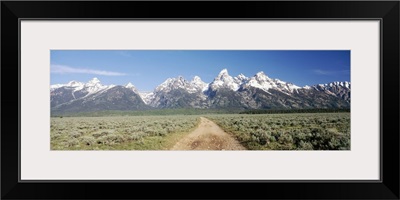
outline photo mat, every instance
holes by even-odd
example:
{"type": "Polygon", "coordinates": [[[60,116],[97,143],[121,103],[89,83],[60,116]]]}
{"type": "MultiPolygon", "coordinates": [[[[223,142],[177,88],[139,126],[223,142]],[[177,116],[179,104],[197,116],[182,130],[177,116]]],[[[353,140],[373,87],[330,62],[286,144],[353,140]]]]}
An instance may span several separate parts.
{"type": "Polygon", "coordinates": [[[99,22],[55,21],[51,22],[29,21],[22,21],[21,50],[21,94],[25,98],[21,98],[21,123],[21,180],[379,180],[379,38],[379,21],[328,21],[268,21],[248,22],[244,21],[232,22],[215,21],[209,22],[154,21],[144,22],[127,21],[119,22],[99,22]],[[352,86],[351,103],[351,151],[163,151],[52,151],[50,145],[50,98],[49,87],[51,83],[50,60],[52,50],[156,50],[162,50],[331,50],[351,50],[351,80],[352,86]],[[72,29],[80,29],[79,37],[72,35],[65,37],[64,33],[72,29]],[[213,169],[193,170],[212,162],[213,169]],[[103,40],[113,33],[121,36],[110,40],[103,40]],[[71,163],[82,163],[77,167],[66,169],[71,163]],[[201,35],[197,35],[208,29],[217,30],[201,35]],[[120,169],[111,173],[106,170],[114,167],[120,169]],[[364,115],[365,107],[369,107],[369,115],[364,115]],[[290,37],[283,36],[281,32],[290,33],[290,37]],[[104,32],[104,27],[110,27],[109,32],[104,32]],[[28,101],[40,97],[41,101],[28,101]],[[159,33],[149,36],[148,32],[159,33]],[[61,175],[59,169],[65,169],[61,175]],[[33,78],[32,74],[40,74],[33,78]],[[38,134],[28,134],[33,131],[38,134]],[[199,38],[194,41],[193,36],[199,38]],[[48,66],[42,68],[34,66],[48,66]],[[345,166],[338,163],[347,163],[345,166]]]}

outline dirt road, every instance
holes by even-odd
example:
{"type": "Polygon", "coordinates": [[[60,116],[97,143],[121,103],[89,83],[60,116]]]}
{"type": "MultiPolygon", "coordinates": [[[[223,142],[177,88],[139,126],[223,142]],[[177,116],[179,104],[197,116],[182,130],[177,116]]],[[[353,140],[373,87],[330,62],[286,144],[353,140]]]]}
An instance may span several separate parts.
{"type": "Polygon", "coordinates": [[[223,131],[220,127],[213,122],[201,116],[201,121],[199,125],[195,130],[185,137],[176,143],[170,150],[246,150],[240,143],[227,133],[223,131]]]}

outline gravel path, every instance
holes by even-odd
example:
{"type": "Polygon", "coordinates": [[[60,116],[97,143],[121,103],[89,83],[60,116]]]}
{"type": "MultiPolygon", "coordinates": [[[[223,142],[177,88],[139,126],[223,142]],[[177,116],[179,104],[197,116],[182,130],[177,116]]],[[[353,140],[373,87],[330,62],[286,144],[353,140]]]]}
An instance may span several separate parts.
{"type": "Polygon", "coordinates": [[[210,120],[203,117],[201,117],[201,121],[199,125],[195,130],[179,141],[170,149],[173,150],[246,150],[239,142],[230,135],[220,128],[220,127],[210,120]]]}

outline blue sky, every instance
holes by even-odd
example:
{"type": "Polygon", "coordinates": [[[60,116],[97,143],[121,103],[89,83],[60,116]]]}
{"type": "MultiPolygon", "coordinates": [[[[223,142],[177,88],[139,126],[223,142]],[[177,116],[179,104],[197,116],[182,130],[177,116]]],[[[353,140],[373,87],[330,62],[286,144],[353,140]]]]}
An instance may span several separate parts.
{"type": "Polygon", "coordinates": [[[254,76],[257,72],[262,71],[271,78],[276,78],[299,86],[312,85],[337,81],[350,81],[350,51],[346,50],[340,51],[330,51],[326,50],[320,51],[290,50],[292,51],[274,50],[51,50],[50,70],[51,74],[51,84],[66,83],[72,80],[86,82],[96,77],[104,84],[126,85],[129,81],[136,86],[139,91],[151,91],[168,78],[180,76],[190,80],[196,75],[201,77],[203,81],[209,83],[216,77],[221,70],[226,68],[231,76],[236,76],[241,73],[249,77],[254,76]]]}

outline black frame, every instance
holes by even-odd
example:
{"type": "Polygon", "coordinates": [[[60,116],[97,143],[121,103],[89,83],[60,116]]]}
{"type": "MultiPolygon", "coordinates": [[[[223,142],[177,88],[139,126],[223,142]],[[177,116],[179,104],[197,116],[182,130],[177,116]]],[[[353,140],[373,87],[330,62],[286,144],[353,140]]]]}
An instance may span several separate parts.
{"type": "Polygon", "coordinates": [[[357,1],[351,2],[339,1],[335,2],[329,1],[285,1],[281,2],[269,1],[241,2],[237,1],[204,2],[152,2],[122,1],[118,2],[96,1],[79,2],[75,1],[66,2],[36,1],[1,1],[1,45],[1,63],[2,85],[1,92],[3,96],[2,105],[3,111],[1,123],[1,199],[64,199],[143,198],[232,198],[307,199],[399,199],[399,49],[399,17],[400,3],[396,1],[357,1]],[[159,181],[123,182],[70,181],[48,182],[19,182],[19,141],[18,134],[20,130],[20,76],[18,82],[18,89],[5,84],[11,82],[15,83],[15,76],[4,77],[10,74],[19,74],[19,25],[20,19],[40,19],[46,19],[152,19],[159,19],[163,18],[176,19],[278,19],[377,19],[381,20],[381,120],[381,173],[382,181],[337,182],[301,181],[292,182],[282,181],[159,181]],[[155,190],[155,193],[147,193],[145,189],[155,190]]]}

